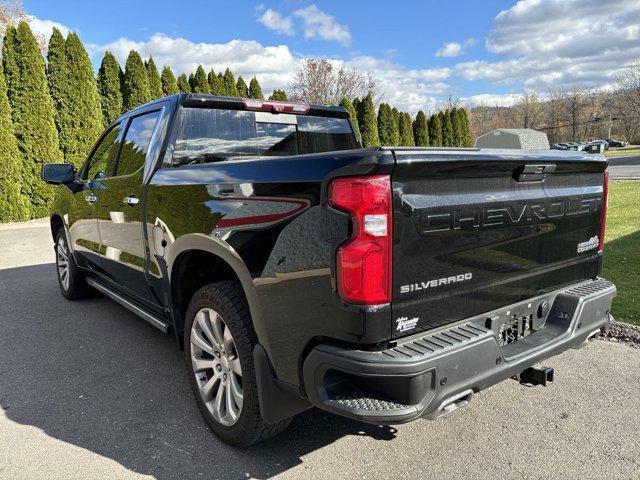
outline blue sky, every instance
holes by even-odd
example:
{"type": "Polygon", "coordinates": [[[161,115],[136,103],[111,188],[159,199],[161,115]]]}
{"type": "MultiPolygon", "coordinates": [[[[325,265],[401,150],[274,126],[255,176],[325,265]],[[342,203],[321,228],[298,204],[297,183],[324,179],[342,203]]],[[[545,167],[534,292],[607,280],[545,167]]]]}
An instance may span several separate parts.
{"type": "Polygon", "coordinates": [[[192,71],[198,63],[217,70],[228,65],[234,72],[248,76],[257,75],[266,90],[286,87],[291,73],[302,57],[329,58],[372,74],[382,84],[386,100],[410,111],[435,109],[450,94],[474,104],[515,103],[521,94],[533,91],[543,94],[549,88],[606,88],[625,65],[640,57],[640,2],[626,0],[523,0],[519,2],[502,0],[418,1],[303,1],[297,0],[265,1],[119,1],[100,2],[27,0],[23,3],[27,13],[35,16],[41,28],[46,29],[52,22],[78,32],[97,66],[106,48],[113,51],[122,63],[131,47],[145,56],[151,54],[159,65],[168,64],[177,72],[192,71]]]}

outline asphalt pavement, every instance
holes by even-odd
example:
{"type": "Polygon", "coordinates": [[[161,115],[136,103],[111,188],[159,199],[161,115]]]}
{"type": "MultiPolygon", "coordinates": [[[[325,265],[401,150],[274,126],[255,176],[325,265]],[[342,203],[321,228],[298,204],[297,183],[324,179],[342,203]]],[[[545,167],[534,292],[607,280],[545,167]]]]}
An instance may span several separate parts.
{"type": "Polygon", "coordinates": [[[609,165],[608,169],[610,174],[610,178],[616,180],[629,180],[631,179],[640,180],[640,155],[630,156],[624,156],[621,155],[617,156],[612,156],[608,157],[609,165]]]}
{"type": "Polygon", "coordinates": [[[621,344],[596,341],[579,350],[570,350],[546,363],[555,368],[556,382],[549,387],[526,388],[510,380],[478,394],[469,406],[435,422],[421,420],[394,427],[370,426],[315,410],[299,415],[281,436],[245,450],[229,447],[217,440],[202,420],[190,391],[182,357],[173,340],[101,295],[73,303],[61,297],[56,281],[50,233],[46,222],[31,222],[25,225],[0,227],[0,479],[156,479],[263,478],[538,478],[625,479],[640,478],[640,350],[621,344]]]}

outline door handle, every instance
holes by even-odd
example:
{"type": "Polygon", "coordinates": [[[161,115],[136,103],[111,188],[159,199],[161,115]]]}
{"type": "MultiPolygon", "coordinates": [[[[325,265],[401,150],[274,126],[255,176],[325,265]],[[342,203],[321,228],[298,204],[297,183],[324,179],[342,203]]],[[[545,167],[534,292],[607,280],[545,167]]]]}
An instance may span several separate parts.
{"type": "Polygon", "coordinates": [[[133,196],[125,196],[122,202],[130,206],[133,206],[138,204],[140,200],[137,197],[133,196]]]}
{"type": "Polygon", "coordinates": [[[86,201],[91,204],[95,203],[97,200],[97,196],[93,194],[87,194],[85,198],[86,201]]]}

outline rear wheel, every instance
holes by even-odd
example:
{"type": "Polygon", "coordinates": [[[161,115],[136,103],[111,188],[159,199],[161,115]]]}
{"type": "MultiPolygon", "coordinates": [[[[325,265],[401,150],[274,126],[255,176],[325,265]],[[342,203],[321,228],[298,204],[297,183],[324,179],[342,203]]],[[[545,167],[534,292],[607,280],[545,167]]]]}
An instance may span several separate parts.
{"type": "Polygon", "coordinates": [[[185,360],[191,383],[200,411],[211,428],[223,441],[232,445],[246,446],[277,434],[288,426],[290,418],[274,424],[267,424],[262,418],[260,413],[253,356],[253,349],[258,340],[252,326],[250,314],[241,288],[233,282],[221,282],[205,286],[195,294],[188,308],[185,327],[185,360]]]}
{"type": "Polygon", "coordinates": [[[89,294],[89,288],[86,283],[84,274],[77,266],[68,246],[64,230],[61,226],[56,235],[55,244],[54,248],[56,256],[56,261],[57,275],[60,289],[63,296],[68,299],[73,300],[85,297],[89,294]]]}

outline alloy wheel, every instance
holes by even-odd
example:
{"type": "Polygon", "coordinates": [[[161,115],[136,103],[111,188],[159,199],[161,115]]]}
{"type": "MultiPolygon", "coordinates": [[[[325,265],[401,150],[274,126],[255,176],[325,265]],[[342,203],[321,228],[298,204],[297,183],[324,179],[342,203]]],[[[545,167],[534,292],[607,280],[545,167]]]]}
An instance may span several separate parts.
{"type": "Polygon", "coordinates": [[[228,327],[221,316],[211,308],[203,308],[196,314],[190,333],[190,350],[193,369],[200,396],[209,411],[216,421],[225,426],[230,426],[236,423],[239,419],[243,403],[242,372],[240,361],[233,337],[228,327]]]}
{"type": "Polygon", "coordinates": [[[59,237],[57,242],[56,249],[56,256],[58,273],[62,286],[66,292],[69,288],[69,273],[69,253],[64,240],[63,237],[59,237]]]}

